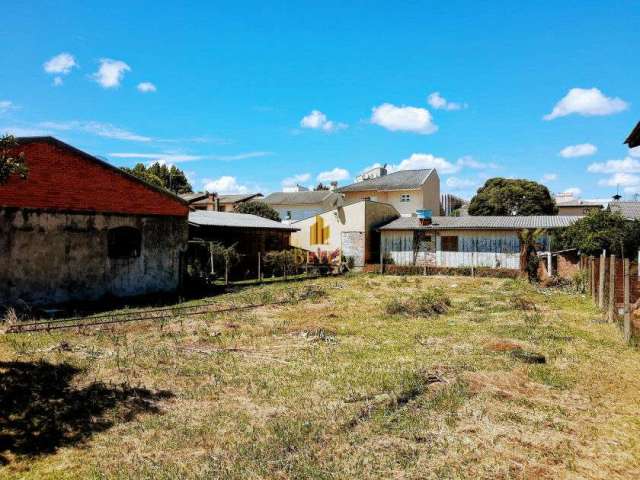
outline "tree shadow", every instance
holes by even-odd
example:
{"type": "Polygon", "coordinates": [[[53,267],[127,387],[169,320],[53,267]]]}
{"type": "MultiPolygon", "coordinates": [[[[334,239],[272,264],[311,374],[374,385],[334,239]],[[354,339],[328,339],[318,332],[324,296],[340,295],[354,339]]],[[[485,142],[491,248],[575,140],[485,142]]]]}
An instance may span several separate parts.
{"type": "Polygon", "coordinates": [[[55,453],[59,447],[81,444],[90,438],[93,434],[107,430],[117,422],[131,421],[140,413],[161,413],[156,401],[173,397],[170,391],[153,391],[121,385],[117,386],[96,382],[80,387],[73,386],[72,380],[82,370],[67,363],[53,364],[46,362],[15,362],[0,362],[0,465],[9,463],[10,459],[7,454],[22,456],[37,456],[55,453]]]}

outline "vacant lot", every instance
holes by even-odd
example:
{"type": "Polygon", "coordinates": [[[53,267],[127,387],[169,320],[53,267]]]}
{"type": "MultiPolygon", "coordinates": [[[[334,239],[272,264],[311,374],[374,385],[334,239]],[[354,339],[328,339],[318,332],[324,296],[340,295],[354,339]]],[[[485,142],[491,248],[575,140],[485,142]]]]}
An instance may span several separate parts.
{"type": "Polygon", "coordinates": [[[600,316],[587,299],[568,293],[539,290],[512,280],[441,277],[382,277],[362,276],[251,288],[216,298],[222,303],[245,304],[291,297],[293,303],[223,314],[51,333],[8,335],[0,338],[0,477],[41,478],[511,478],[640,478],[640,352],[624,345],[616,327],[599,322],[600,316]],[[294,298],[310,284],[316,285],[310,298],[299,301],[294,298]],[[544,355],[547,363],[527,363],[538,360],[532,353],[544,355]]]}

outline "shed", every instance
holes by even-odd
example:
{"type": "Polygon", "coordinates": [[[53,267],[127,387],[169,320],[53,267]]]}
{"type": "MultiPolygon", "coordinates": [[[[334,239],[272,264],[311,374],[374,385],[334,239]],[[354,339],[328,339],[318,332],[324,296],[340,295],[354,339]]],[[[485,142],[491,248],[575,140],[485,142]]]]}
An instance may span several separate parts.
{"type": "MultiPolygon", "coordinates": [[[[519,269],[520,242],[517,233],[525,229],[540,229],[546,231],[566,227],[583,217],[575,216],[465,216],[463,217],[432,217],[430,223],[424,223],[416,217],[402,217],[380,228],[383,256],[394,263],[401,265],[424,265],[450,267],[460,267],[477,266],[496,268],[519,269]]],[[[550,248],[548,234],[539,239],[539,248],[545,250],[550,248]]]]}
{"type": "Polygon", "coordinates": [[[31,304],[47,304],[98,300],[104,297],[125,297],[175,291],[180,284],[182,255],[186,249],[188,207],[185,201],[166,190],[149,184],[91,155],[52,137],[18,138],[17,153],[24,153],[28,174],[25,180],[12,175],[0,190],[0,304],[11,304],[21,300],[31,304]]]}

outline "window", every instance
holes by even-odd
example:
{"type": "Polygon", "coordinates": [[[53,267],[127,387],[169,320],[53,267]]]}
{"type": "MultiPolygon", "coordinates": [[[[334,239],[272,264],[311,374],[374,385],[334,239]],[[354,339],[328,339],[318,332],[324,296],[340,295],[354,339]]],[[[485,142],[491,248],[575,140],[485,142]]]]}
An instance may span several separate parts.
{"type": "Polygon", "coordinates": [[[442,251],[449,252],[458,252],[458,236],[442,236],[441,239],[441,247],[442,251]]]}
{"type": "Polygon", "coordinates": [[[403,203],[407,203],[411,201],[410,194],[401,194],[400,197],[400,202],[403,203]]]}
{"type": "Polygon", "coordinates": [[[140,256],[141,250],[141,234],[139,230],[135,228],[127,226],[110,229],[107,236],[108,242],[108,256],[111,258],[134,258],[140,256]]]}

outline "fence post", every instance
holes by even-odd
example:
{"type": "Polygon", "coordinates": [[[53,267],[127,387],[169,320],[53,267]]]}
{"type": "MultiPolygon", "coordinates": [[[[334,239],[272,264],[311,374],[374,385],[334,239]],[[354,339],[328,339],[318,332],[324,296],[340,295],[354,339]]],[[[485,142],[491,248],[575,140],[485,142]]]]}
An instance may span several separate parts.
{"type": "Polygon", "coordinates": [[[598,293],[598,305],[600,309],[604,309],[604,298],[605,284],[606,254],[606,250],[603,249],[600,258],[599,272],[598,293]]]}
{"type": "Polygon", "coordinates": [[[229,285],[228,284],[228,258],[225,257],[225,286],[229,285]]]}
{"type": "Polygon", "coordinates": [[[261,253],[262,252],[258,251],[258,271],[257,269],[258,277],[258,282],[260,282],[262,281],[261,264],[261,253]]]}
{"type": "Polygon", "coordinates": [[[608,315],[608,322],[613,324],[615,317],[615,271],[616,267],[615,260],[615,255],[612,254],[610,257],[609,278],[609,292],[608,315]]]}
{"type": "Polygon", "coordinates": [[[590,287],[592,300],[595,302],[596,298],[596,286],[595,263],[595,258],[592,256],[589,257],[590,269],[590,287]]]}
{"type": "Polygon", "coordinates": [[[624,261],[624,338],[625,342],[629,343],[631,338],[630,306],[630,271],[629,273],[630,262],[628,258],[625,258],[624,261]]]}
{"type": "Polygon", "coordinates": [[[384,256],[382,244],[382,240],[381,242],[380,249],[380,274],[383,274],[384,270],[384,256]]]}

